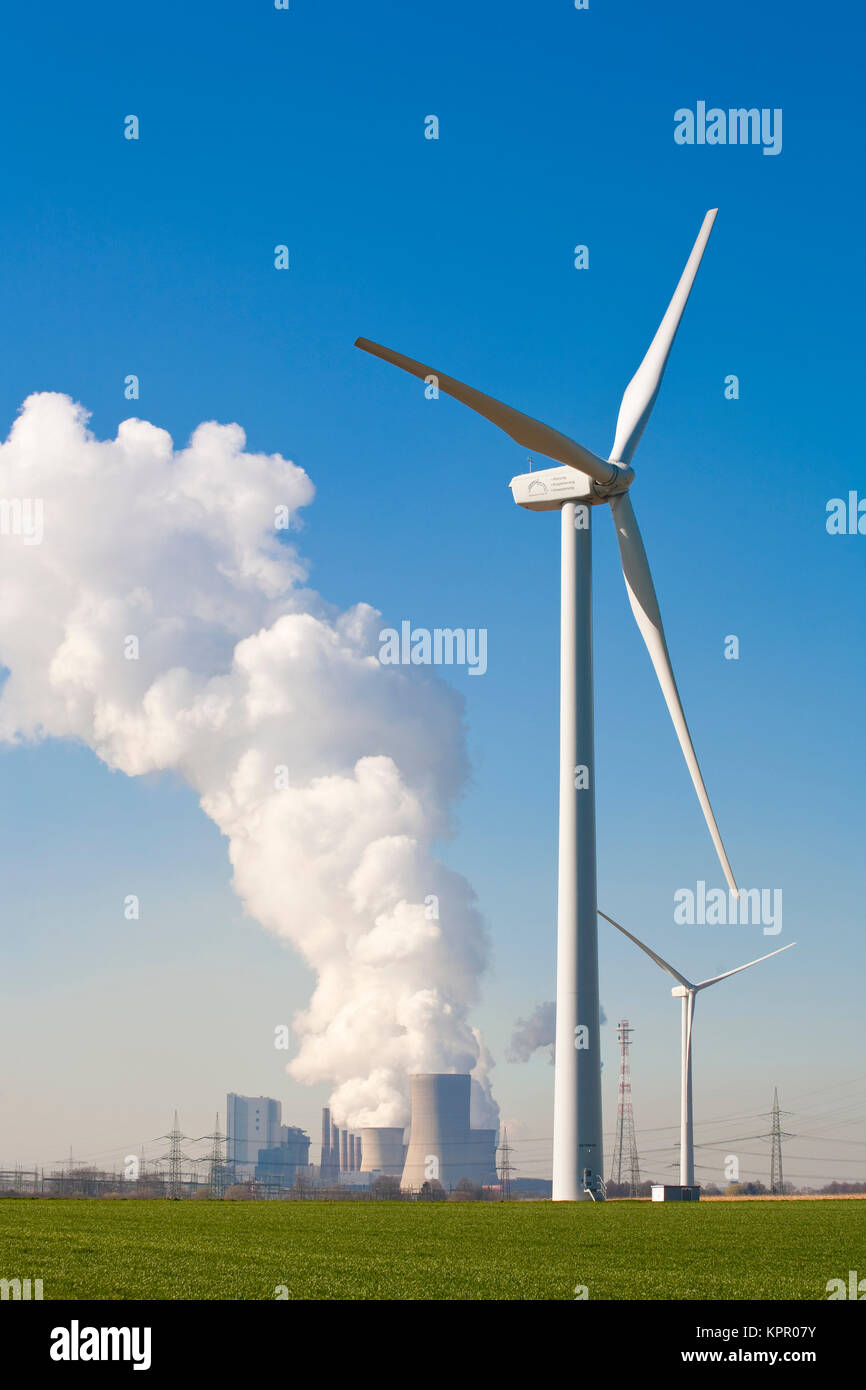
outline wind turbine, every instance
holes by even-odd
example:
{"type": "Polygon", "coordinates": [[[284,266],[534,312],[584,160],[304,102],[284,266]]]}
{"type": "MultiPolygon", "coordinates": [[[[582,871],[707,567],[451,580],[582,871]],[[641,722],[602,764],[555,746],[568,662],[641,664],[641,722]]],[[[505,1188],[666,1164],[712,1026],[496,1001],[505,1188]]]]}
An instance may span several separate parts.
{"type": "Polygon", "coordinates": [[[629,601],[655,670],[727,882],[739,894],[707,794],[678,693],[647,558],[628,493],[635,476],[630,463],[654,405],[673,341],[717,213],[714,208],[707,213],[670,304],[644,358],[622,397],[612,451],[607,461],[558,431],[431,367],[361,337],[355,345],[434,385],[497,425],[521,446],[567,466],[518,475],[510,483],[515,503],[535,511],[561,510],[561,617],[560,760],[556,1058],[554,1091],[553,1200],[587,1200],[599,1195],[603,1162],[598,979],[591,602],[591,507],[608,503],[613,516],[629,601]]]}
{"type": "Polygon", "coordinates": [[[641,949],[661,968],[679,983],[671,991],[673,997],[679,997],[682,1001],[681,1111],[680,1174],[680,1186],[694,1187],[693,1099],[692,1094],[692,1043],[695,1000],[698,992],[795,946],[794,942],[718,976],[693,984],[653,950],[604,912],[598,911],[600,915],[641,949]]]}

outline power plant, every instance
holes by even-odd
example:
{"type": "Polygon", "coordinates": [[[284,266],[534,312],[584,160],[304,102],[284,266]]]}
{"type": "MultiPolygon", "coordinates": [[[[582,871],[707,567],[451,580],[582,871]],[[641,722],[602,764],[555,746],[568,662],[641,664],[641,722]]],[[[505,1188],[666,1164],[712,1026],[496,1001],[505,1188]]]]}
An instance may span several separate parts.
{"type": "Polygon", "coordinates": [[[410,1121],[408,1146],[401,1127],[363,1127],[359,1135],[334,1125],[329,1108],[323,1108],[320,1182],[365,1187],[380,1177],[397,1178],[403,1191],[421,1191],[425,1184],[438,1183],[447,1192],[465,1180],[476,1186],[498,1185],[496,1162],[498,1132],[493,1129],[471,1129],[470,1122],[471,1077],[467,1074],[422,1074],[410,1076],[410,1121]]]}
{"type": "Polygon", "coordinates": [[[320,1161],[317,1168],[309,1162],[310,1137],[300,1128],[283,1124],[280,1102],[268,1097],[227,1096],[227,1138],[225,1168],[226,1182],[255,1181],[274,1188],[291,1188],[300,1177],[322,1187],[368,1188],[379,1178],[394,1179],[404,1192],[451,1191],[464,1182],[475,1188],[497,1186],[497,1129],[472,1129],[470,1119],[471,1075],[430,1073],[410,1075],[410,1122],[407,1135],[402,1126],[362,1127],[359,1133],[335,1124],[330,1107],[322,1109],[320,1161]]]}

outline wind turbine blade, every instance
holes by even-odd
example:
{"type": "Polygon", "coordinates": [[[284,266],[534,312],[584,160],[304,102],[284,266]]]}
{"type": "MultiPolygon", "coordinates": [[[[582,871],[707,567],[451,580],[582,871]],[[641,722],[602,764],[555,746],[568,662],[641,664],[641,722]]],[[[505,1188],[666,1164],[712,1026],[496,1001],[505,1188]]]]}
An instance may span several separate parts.
{"type": "Polygon", "coordinates": [[[798,943],[794,942],[789,944],[753,961],[717,976],[701,982],[694,987],[698,990],[705,988],[761,962],[770,958],[792,947],[798,943]]]}
{"type": "Polygon", "coordinates": [[[689,981],[672,966],[644,943],[613,919],[599,909],[597,914],[606,920],[647,954],[656,964],[689,990],[694,988],[689,981]]]}
{"type": "Polygon", "coordinates": [[[610,499],[628,596],[638,627],[645,642],[680,743],[699,801],[728,884],[737,897],[739,893],[706,790],[678,692],[664,634],[660,612],[643,543],[628,492],[610,499]]]}
{"type": "Polygon", "coordinates": [[[619,474],[616,468],[565,435],[477,390],[426,365],[364,338],[358,338],[354,345],[397,366],[422,380],[435,376],[439,389],[472,409],[496,425],[520,445],[575,468],[603,485],[611,484],[619,474]]]}
{"type": "Polygon", "coordinates": [[[706,213],[698,236],[667,310],[643,360],[627,387],[621,402],[611,459],[629,464],[648,420],[658,394],[670,351],[718,210],[712,209],[706,213]]]}

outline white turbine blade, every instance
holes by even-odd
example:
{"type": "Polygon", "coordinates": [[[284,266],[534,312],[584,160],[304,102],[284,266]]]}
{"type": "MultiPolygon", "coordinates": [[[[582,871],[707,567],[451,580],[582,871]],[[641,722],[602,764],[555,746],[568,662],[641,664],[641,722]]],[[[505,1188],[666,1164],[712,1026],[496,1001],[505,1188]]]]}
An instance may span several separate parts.
{"type": "Polygon", "coordinates": [[[435,377],[440,390],[466,405],[496,425],[522,446],[573,467],[603,485],[611,484],[617,476],[617,469],[565,435],[477,390],[426,365],[364,338],[357,338],[356,346],[397,366],[422,380],[435,377]]]}
{"type": "Polygon", "coordinates": [[[671,717],[727,882],[738,898],[739,893],[709,799],[694,749],[677,688],[664,634],[660,612],[643,543],[628,492],[610,499],[629,600],[638,626],[646,645],[671,717]]]}
{"type": "Polygon", "coordinates": [[[705,988],[761,962],[770,958],[792,947],[798,943],[794,942],[789,944],[753,961],[700,983],[694,987],[699,990],[705,988]]]}
{"type": "Polygon", "coordinates": [[[657,397],[671,348],[718,210],[712,209],[706,214],[698,236],[668,308],[641,364],[625,390],[620,407],[611,459],[629,464],[648,420],[657,397]]]}
{"type": "Polygon", "coordinates": [[[656,964],[688,989],[694,988],[689,981],[672,966],[655,952],[617,922],[599,909],[597,914],[606,920],[645,952],[656,964]]]}

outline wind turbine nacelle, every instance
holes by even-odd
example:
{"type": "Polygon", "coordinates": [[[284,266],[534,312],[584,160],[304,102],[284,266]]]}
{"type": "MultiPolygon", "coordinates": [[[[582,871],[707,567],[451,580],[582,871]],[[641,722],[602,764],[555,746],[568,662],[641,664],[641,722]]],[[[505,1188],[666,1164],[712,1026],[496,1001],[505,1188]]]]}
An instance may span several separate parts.
{"type": "Polygon", "coordinates": [[[607,500],[593,494],[593,480],[587,475],[568,465],[558,467],[530,472],[513,478],[509,484],[515,503],[528,509],[541,511],[559,509],[565,502],[579,501],[589,506],[607,500]]]}

